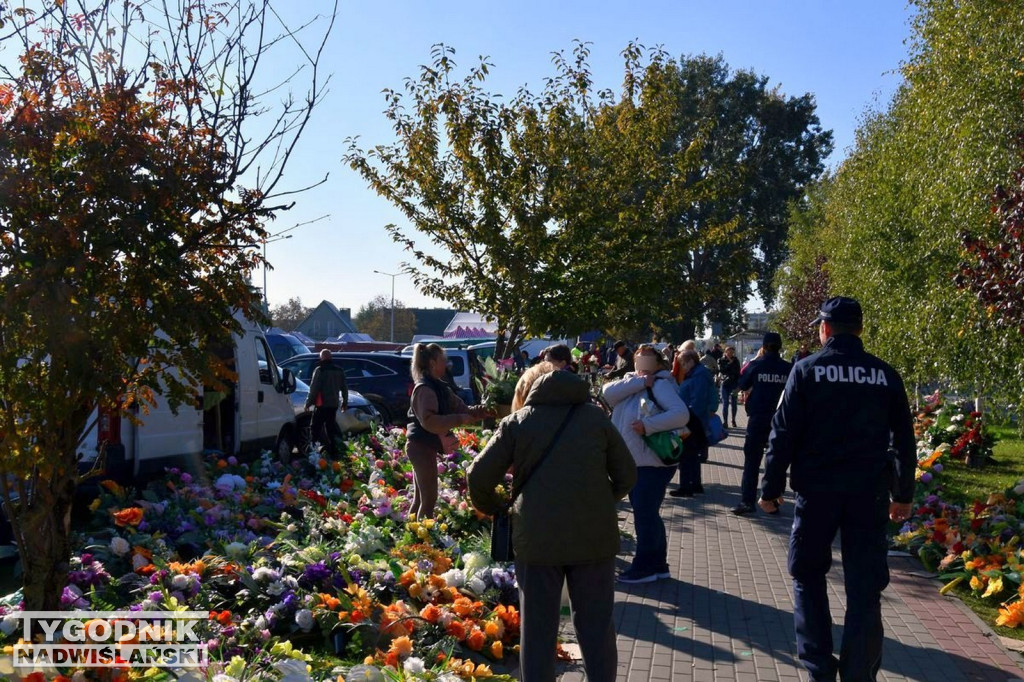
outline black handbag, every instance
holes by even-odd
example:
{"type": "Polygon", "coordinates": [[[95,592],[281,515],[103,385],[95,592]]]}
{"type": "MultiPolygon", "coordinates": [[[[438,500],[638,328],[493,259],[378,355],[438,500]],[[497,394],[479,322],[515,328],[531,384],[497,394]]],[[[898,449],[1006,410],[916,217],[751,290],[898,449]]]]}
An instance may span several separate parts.
{"type": "Polygon", "coordinates": [[[491,559],[498,562],[512,562],[515,556],[512,538],[512,519],[510,511],[514,503],[534,472],[538,469],[551,451],[569,422],[572,415],[580,404],[576,402],[570,409],[543,453],[533,468],[524,475],[518,487],[514,487],[507,505],[493,515],[491,531],[491,559]]]}

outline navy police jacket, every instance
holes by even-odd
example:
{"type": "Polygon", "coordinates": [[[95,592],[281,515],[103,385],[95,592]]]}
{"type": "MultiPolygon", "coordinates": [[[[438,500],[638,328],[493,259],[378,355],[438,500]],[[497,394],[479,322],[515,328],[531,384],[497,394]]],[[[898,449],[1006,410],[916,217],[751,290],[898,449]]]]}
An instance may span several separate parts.
{"type": "Polygon", "coordinates": [[[783,494],[787,469],[791,468],[790,485],[796,493],[827,492],[874,492],[890,475],[891,449],[896,451],[897,477],[890,487],[895,502],[910,503],[913,497],[916,448],[910,409],[902,378],[891,366],[864,350],[862,342],[857,336],[844,334],[830,338],[821,351],[796,363],[787,381],[781,404],[773,417],[762,487],[763,499],[776,499],[783,494]]]}
{"type": "Polygon", "coordinates": [[[751,417],[770,418],[775,412],[793,365],[774,353],[766,353],[762,357],[752,360],[741,373],[738,386],[739,391],[751,390],[750,394],[746,400],[746,411],[751,417]]]}

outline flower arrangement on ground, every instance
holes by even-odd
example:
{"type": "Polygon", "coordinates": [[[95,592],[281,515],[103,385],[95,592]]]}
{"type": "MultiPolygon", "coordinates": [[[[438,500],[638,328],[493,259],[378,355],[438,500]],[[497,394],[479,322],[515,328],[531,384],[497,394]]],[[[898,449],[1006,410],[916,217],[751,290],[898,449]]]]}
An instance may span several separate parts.
{"type": "MultiPolygon", "coordinates": [[[[493,667],[518,650],[517,589],[513,566],[492,564],[487,553],[487,522],[470,507],[465,496],[465,469],[489,434],[460,434],[460,450],[439,460],[440,491],[436,518],[420,520],[407,516],[412,471],[403,454],[405,431],[394,429],[351,443],[341,461],[329,461],[314,453],[285,467],[268,454],[248,463],[210,453],[199,472],[174,469],[139,494],[106,480],[92,506],[93,523],[82,531],[62,603],[68,609],[145,611],[183,608],[211,612],[203,634],[213,664],[185,679],[231,680],[280,678],[286,668],[294,679],[338,679],[356,665],[358,679],[465,679],[497,676],[493,667]]],[[[0,637],[14,643],[19,598],[15,594],[0,605],[0,637]]]]}

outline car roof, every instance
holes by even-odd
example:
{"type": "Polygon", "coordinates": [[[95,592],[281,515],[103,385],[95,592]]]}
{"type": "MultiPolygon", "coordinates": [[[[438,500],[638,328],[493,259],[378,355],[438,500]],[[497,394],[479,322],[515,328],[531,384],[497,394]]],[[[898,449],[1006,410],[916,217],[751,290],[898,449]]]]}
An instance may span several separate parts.
{"type": "MultiPolygon", "coordinates": [[[[411,357],[407,356],[402,356],[396,353],[357,351],[332,351],[332,358],[345,359],[343,358],[362,359],[377,361],[381,360],[390,361],[406,362],[411,361],[411,357]]],[[[312,353],[299,354],[291,357],[278,364],[292,363],[300,360],[315,359],[319,359],[319,352],[310,352],[312,353]]]]}

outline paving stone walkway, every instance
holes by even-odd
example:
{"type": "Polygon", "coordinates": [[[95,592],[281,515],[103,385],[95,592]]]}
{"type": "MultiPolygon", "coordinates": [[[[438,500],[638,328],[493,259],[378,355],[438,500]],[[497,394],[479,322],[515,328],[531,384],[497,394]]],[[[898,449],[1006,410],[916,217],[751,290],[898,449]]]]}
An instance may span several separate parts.
{"type": "MultiPolygon", "coordinates": [[[[619,681],[674,680],[749,682],[796,682],[808,679],[795,654],[790,578],[785,565],[793,506],[789,496],[780,517],[761,515],[734,517],[728,510],[737,503],[742,463],[743,430],[733,429],[729,438],[711,451],[710,461],[703,468],[705,495],[692,498],[667,498],[662,510],[669,531],[669,559],[673,578],[650,584],[618,587],[615,620],[619,661],[619,681]]],[[[939,682],[1024,680],[1024,657],[1009,651],[959,600],[938,595],[939,583],[920,576],[921,565],[907,558],[890,558],[891,584],[882,596],[885,639],[880,680],[939,682]]],[[[836,644],[840,641],[845,601],[842,588],[842,569],[837,546],[829,582],[836,644]]],[[[565,665],[561,681],[574,682],[586,679],[580,662],[565,665]]],[[[625,503],[620,514],[622,529],[632,537],[630,506],[625,503]]],[[[619,568],[626,567],[633,545],[624,540],[619,568]]],[[[567,641],[572,639],[572,626],[562,619],[567,641]]]]}

